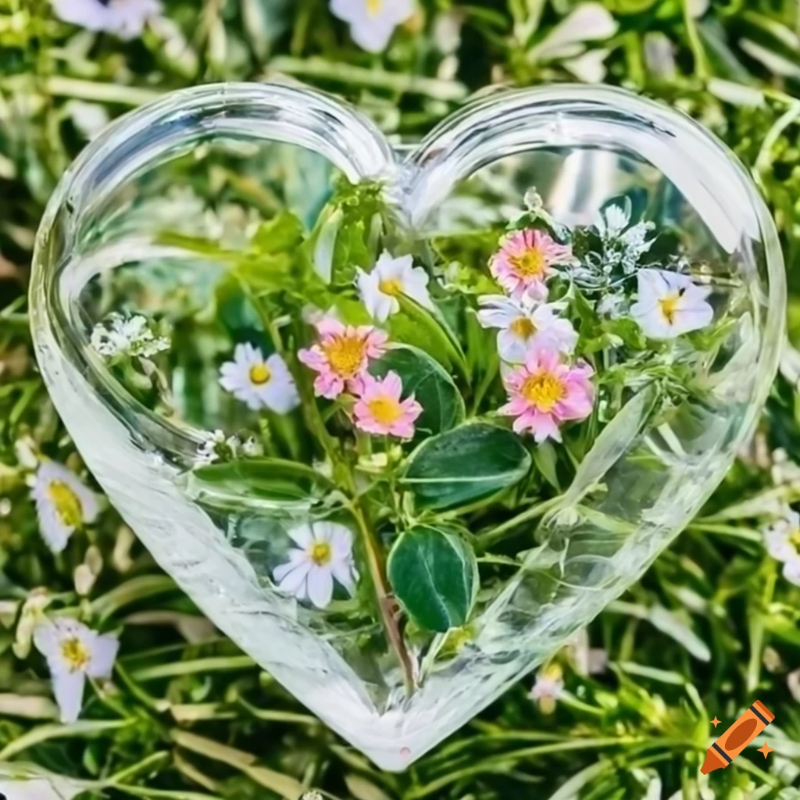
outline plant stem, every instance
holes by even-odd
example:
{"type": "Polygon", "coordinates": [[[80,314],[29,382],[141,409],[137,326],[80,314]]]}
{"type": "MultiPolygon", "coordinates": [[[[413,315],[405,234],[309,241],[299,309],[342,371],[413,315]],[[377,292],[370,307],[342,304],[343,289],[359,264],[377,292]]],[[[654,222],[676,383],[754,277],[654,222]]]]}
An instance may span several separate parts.
{"type": "Polygon", "coordinates": [[[377,597],[377,604],[387,639],[396,656],[403,673],[405,687],[410,696],[415,690],[415,672],[414,665],[406,647],[397,620],[398,605],[389,588],[380,547],[357,500],[354,500],[349,504],[362,535],[368,566],[377,597]]]}
{"type": "Polygon", "coordinates": [[[498,526],[478,536],[477,541],[483,552],[494,544],[523,523],[539,518],[558,505],[563,500],[562,496],[557,496],[536,504],[498,526]]]}

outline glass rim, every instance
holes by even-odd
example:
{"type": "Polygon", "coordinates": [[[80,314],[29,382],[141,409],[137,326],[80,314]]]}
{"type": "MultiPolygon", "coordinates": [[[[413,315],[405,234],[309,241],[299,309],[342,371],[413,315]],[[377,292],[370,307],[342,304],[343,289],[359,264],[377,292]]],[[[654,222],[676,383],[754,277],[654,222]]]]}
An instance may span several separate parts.
{"type": "MultiPolygon", "coordinates": [[[[107,400],[150,447],[181,461],[191,461],[206,432],[165,419],[136,400],[113,376],[102,358],[92,349],[87,332],[70,317],[71,296],[61,290],[58,279],[65,261],[53,263],[47,259],[48,243],[60,211],[67,211],[64,249],[70,252],[82,219],[103,202],[99,187],[106,183],[105,194],[159,163],[159,157],[181,145],[190,150],[200,138],[221,135],[244,140],[284,142],[303,146],[327,159],[351,181],[373,178],[385,179],[389,196],[408,217],[413,229],[445,198],[455,183],[502,156],[549,147],[596,147],[630,153],[654,165],[668,179],[679,173],[678,189],[687,179],[714,209],[717,230],[745,231],[763,245],[768,295],[754,380],[755,394],[740,436],[744,440],[755,422],[777,368],[785,327],[786,280],[782,253],[775,223],[748,172],[726,145],[688,115],[620,88],[566,84],[499,91],[475,98],[438,125],[401,158],[382,132],[366,117],[346,103],[310,87],[273,83],[222,83],[184,89],[123,115],[88,145],[62,177],[47,206],[36,239],[30,295],[43,291],[42,321],[31,301],[33,333],[40,322],[52,327],[58,341],[68,345],[67,360],[106,393],[107,400]],[[655,142],[663,136],[674,142],[672,148],[655,147],[657,164],[647,157],[648,146],[640,132],[627,144],[622,133],[632,120],[645,123],[655,142]],[[694,147],[698,155],[689,166],[678,163],[694,147]],[[245,118],[245,112],[261,111],[255,118],[245,118]],[[142,134],[151,138],[132,147],[142,134]]],[[[183,253],[166,247],[163,255],[183,253]]]]}

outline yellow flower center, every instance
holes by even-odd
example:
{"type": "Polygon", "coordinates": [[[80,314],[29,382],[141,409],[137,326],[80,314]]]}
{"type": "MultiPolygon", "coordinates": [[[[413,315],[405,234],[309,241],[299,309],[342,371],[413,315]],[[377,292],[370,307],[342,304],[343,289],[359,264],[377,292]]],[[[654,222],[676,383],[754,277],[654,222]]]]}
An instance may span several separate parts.
{"type": "Polygon", "coordinates": [[[83,510],[80,500],[73,490],[63,481],[54,480],[49,483],[47,490],[48,497],[53,504],[58,515],[64,525],[73,528],[78,527],[83,519],[83,510]]]}
{"type": "Polygon", "coordinates": [[[794,528],[790,533],[788,540],[792,545],[800,551],[800,528],[794,528]]]}
{"type": "Polygon", "coordinates": [[[369,16],[374,16],[378,14],[382,10],[383,4],[383,0],[366,0],[366,4],[367,10],[369,16]]]}
{"type": "Polygon", "coordinates": [[[536,333],[536,327],[532,321],[526,317],[519,317],[511,322],[509,328],[513,334],[522,339],[528,339],[536,333]]]}
{"type": "Polygon", "coordinates": [[[519,276],[524,277],[537,277],[543,275],[546,265],[544,254],[538,248],[529,248],[522,254],[518,256],[514,256],[509,259],[514,268],[519,276]]]}
{"type": "Polygon", "coordinates": [[[72,637],[64,640],[61,644],[61,652],[64,660],[72,672],[83,670],[88,666],[91,656],[90,652],[84,643],[78,637],[72,637]]]}
{"type": "Polygon", "coordinates": [[[680,297],[678,294],[674,294],[667,297],[663,298],[658,301],[661,309],[662,314],[670,325],[674,324],[675,315],[677,311],[677,307],[680,297]]]}
{"type": "Polygon", "coordinates": [[[352,378],[359,372],[364,361],[366,344],[362,337],[353,335],[349,336],[336,336],[327,344],[323,348],[330,366],[336,374],[343,378],[352,378]]]}
{"type": "Polygon", "coordinates": [[[549,372],[542,372],[528,378],[521,387],[521,395],[539,410],[546,413],[551,411],[554,407],[566,394],[566,389],[562,379],[549,372]]]}
{"type": "Polygon", "coordinates": [[[390,425],[397,421],[402,415],[403,411],[399,402],[390,397],[380,397],[368,402],[368,407],[374,419],[382,425],[390,425]]]}
{"type": "Polygon", "coordinates": [[[310,554],[312,561],[318,566],[324,566],[331,562],[332,554],[331,545],[326,542],[316,542],[312,548],[310,554]]]}
{"type": "Polygon", "coordinates": [[[403,293],[403,286],[401,281],[397,279],[384,279],[379,282],[379,289],[382,293],[393,297],[397,297],[403,293]]]}
{"type": "Polygon", "coordinates": [[[260,363],[250,367],[249,376],[251,383],[258,385],[263,385],[269,382],[272,376],[271,372],[265,363],[260,363]]]}

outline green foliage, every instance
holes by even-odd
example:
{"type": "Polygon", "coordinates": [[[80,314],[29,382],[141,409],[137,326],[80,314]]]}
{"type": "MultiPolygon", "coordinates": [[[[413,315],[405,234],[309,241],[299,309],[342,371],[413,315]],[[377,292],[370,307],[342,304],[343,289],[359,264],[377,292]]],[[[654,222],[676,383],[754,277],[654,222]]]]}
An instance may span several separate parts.
{"type": "Polygon", "coordinates": [[[478,588],[477,564],[472,549],[457,534],[428,526],[418,526],[402,533],[392,549],[388,563],[389,580],[395,595],[412,619],[427,630],[443,632],[462,626],[467,622],[478,588]]]}
{"type": "Polygon", "coordinates": [[[464,425],[427,440],[413,453],[401,482],[413,491],[416,502],[420,508],[441,509],[461,506],[489,497],[518,483],[530,470],[531,457],[516,435],[509,430],[481,422],[464,425]]]}

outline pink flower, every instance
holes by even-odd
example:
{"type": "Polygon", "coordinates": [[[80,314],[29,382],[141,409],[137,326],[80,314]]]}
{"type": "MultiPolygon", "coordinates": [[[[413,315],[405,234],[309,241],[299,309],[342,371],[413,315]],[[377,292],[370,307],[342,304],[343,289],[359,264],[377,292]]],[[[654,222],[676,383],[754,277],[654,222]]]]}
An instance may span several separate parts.
{"type": "Polygon", "coordinates": [[[395,436],[404,439],[411,439],[414,434],[414,422],[424,410],[412,395],[401,402],[402,382],[397,373],[390,371],[383,380],[377,379],[366,373],[363,378],[360,397],[354,408],[355,423],[358,428],[369,433],[395,436]]]}
{"type": "Polygon", "coordinates": [[[315,394],[333,400],[347,388],[351,391],[358,392],[370,359],[379,358],[384,352],[388,334],[371,326],[346,326],[331,317],[326,317],[317,323],[316,327],[320,335],[320,341],[309,349],[303,349],[298,352],[298,357],[301,362],[319,373],[314,384],[315,394]]]}
{"type": "Polygon", "coordinates": [[[527,291],[537,300],[542,301],[547,298],[547,288],[545,282],[553,270],[554,265],[567,262],[572,259],[572,252],[570,247],[558,244],[547,234],[534,229],[513,232],[503,240],[501,248],[493,257],[490,263],[490,270],[502,287],[517,300],[527,291]]]}
{"type": "Polygon", "coordinates": [[[506,375],[504,382],[511,401],[500,409],[498,413],[516,417],[513,427],[518,434],[530,429],[538,444],[549,438],[561,441],[559,426],[562,421],[585,419],[592,411],[594,399],[594,389],[590,380],[594,370],[584,362],[574,366],[563,363],[558,352],[549,348],[543,349],[534,348],[528,354],[524,364],[506,375]]]}

